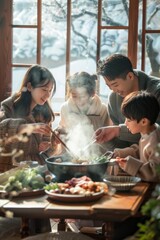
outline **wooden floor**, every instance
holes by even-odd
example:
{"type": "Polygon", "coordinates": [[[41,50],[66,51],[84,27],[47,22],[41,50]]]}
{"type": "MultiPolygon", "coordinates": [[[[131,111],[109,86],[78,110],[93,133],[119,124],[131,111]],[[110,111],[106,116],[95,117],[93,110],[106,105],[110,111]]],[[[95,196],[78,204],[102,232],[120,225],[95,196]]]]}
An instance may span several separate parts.
{"type": "MultiPolygon", "coordinates": [[[[5,218],[0,217],[0,239],[11,240],[21,240],[20,229],[21,223],[21,219],[19,218],[15,218],[11,219],[5,218]]],[[[54,219],[51,219],[50,223],[51,221],[52,232],[57,232],[57,221],[54,221],[54,219]]],[[[130,237],[121,240],[134,240],[134,236],[130,237]]]]}
{"type": "MultiPolygon", "coordinates": [[[[4,218],[0,217],[0,239],[11,240],[20,240],[21,238],[20,232],[21,220],[20,218],[12,218],[14,219],[4,218]]],[[[57,230],[57,222],[54,222],[52,219],[51,222],[52,232],[56,232],[57,230]]]]}
{"type": "Polygon", "coordinates": [[[21,222],[19,218],[10,219],[8,218],[4,218],[0,217],[0,239],[11,240],[19,240],[21,239],[19,230],[20,228],[20,226],[21,222]]]}

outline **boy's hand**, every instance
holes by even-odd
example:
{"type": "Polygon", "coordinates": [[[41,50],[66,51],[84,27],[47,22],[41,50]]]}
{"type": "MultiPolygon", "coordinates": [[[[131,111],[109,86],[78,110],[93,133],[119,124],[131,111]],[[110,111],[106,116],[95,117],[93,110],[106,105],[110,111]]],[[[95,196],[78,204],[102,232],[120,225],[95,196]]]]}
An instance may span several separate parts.
{"type": "Polygon", "coordinates": [[[125,158],[116,157],[116,161],[122,169],[125,169],[127,161],[125,158]]]}

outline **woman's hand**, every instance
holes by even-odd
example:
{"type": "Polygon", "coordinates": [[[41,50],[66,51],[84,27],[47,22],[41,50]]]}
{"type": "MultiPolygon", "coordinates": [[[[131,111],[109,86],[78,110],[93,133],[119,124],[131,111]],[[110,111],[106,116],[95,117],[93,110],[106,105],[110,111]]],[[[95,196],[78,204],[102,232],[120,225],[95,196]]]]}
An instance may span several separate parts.
{"type": "Polygon", "coordinates": [[[125,158],[116,157],[116,161],[123,170],[125,169],[127,161],[125,158]]]}
{"type": "Polygon", "coordinates": [[[119,136],[120,128],[119,126],[106,126],[108,127],[103,127],[98,129],[95,131],[95,135],[94,137],[98,143],[102,143],[107,142],[113,139],[114,138],[119,136]]]}
{"type": "Polygon", "coordinates": [[[53,133],[53,138],[55,143],[58,144],[60,144],[61,143],[58,138],[60,138],[60,140],[62,136],[62,140],[64,138],[66,134],[66,132],[64,128],[60,127],[59,127],[54,130],[55,136],[53,133]]]}
{"type": "Polygon", "coordinates": [[[29,124],[24,124],[20,125],[19,130],[18,128],[18,132],[19,134],[23,134],[27,133],[25,134],[30,135],[33,133],[36,133],[41,134],[46,136],[50,136],[51,132],[51,129],[49,125],[48,124],[40,123],[31,123],[29,124]]]}
{"type": "Polygon", "coordinates": [[[46,151],[51,147],[51,142],[45,141],[44,141],[40,143],[39,146],[39,150],[40,152],[43,151],[41,152],[46,151]]]}

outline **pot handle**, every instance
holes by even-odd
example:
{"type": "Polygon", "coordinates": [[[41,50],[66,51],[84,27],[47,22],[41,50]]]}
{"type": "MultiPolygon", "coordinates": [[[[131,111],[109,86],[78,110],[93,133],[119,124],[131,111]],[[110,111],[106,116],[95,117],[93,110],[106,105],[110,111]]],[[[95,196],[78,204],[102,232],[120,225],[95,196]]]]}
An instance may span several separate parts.
{"type": "Polygon", "coordinates": [[[112,151],[108,151],[103,154],[103,155],[107,157],[109,161],[111,158],[112,160],[112,158],[114,154],[114,152],[112,151]]]}
{"type": "Polygon", "coordinates": [[[108,159],[109,163],[108,161],[108,166],[113,166],[117,165],[118,167],[118,163],[113,159],[114,153],[113,151],[107,151],[105,155],[108,159]],[[112,160],[112,161],[111,162],[111,160],[112,160]]]}

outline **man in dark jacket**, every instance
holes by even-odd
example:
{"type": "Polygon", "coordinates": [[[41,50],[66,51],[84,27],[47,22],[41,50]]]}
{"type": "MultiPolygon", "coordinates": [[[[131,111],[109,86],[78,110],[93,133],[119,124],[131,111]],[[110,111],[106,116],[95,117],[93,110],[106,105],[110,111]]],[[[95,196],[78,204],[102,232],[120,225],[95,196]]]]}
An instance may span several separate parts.
{"type": "MultiPolygon", "coordinates": [[[[133,91],[144,90],[151,93],[155,95],[160,105],[160,78],[150,76],[145,73],[141,71],[135,70],[133,69],[132,64],[128,57],[120,54],[113,54],[113,55],[103,60],[98,62],[98,74],[103,76],[106,84],[112,91],[109,97],[108,102],[108,109],[110,118],[113,122],[113,126],[109,126],[100,128],[95,132],[95,136],[96,140],[100,143],[109,141],[115,139],[117,143],[116,147],[125,147],[129,146],[133,142],[137,143],[139,141],[140,135],[135,134],[135,135],[131,134],[124,123],[125,119],[121,111],[121,104],[124,97],[133,91]]],[[[160,124],[160,113],[156,123],[160,124]]]]}

